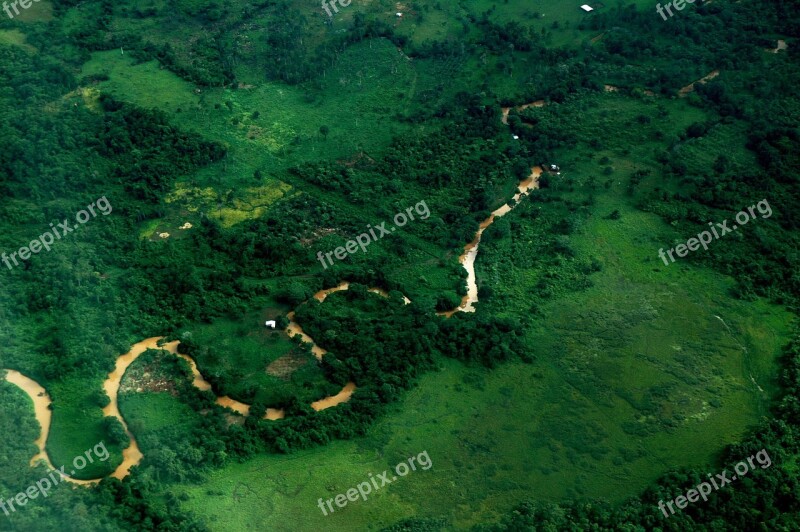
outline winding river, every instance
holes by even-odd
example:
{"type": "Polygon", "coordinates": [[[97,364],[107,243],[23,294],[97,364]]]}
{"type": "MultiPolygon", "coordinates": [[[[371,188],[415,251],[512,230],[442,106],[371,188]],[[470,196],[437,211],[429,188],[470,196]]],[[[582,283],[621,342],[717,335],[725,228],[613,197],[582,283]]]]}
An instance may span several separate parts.
{"type": "MultiPolygon", "coordinates": [[[[135,361],[148,349],[162,350],[182,358],[188,362],[193,376],[193,386],[204,391],[213,389],[211,384],[205,380],[192,357],[177,352],[179,340],[159,345],[163,337],[151,337],[133,345],[130,351],[118,357],[115,363],[115,367],[104,382],[103,387],[110,400],[108,405],[103,409],[104,416],[112,416],[119,419],[131,443],[123,452],[123,461],[110,476],[121,480],[130,474],[130,469],[141,462],[143,455],[134,436],[130,431],[119,409],[118,396],[122,378],[129,367],[135,361]]],[[[50,398],[45,389],[32,379],[15,370],[7,370],[6,380],[26,392],[33,402],[34,406],[35,416],[41,427],[41,432],[35,443],[40,450],[30,461],[32,466],[43,460],[50,470],[56,469],[50,459],[46,449],[46,443],[50,428],[52,415],[50,398]]],[[[312,409],[319,411],[336,406],[349,400],[356,388],[354,382],[349,382],[336,394],[311,403],[312,409]]],[[[315,344],[293,319],[294,313],[289,313],[290,323],[286,330],[289,336],[300,335],[304,341],[311,343],[313,352],[319,360],[327,352],[315,344]]],[[[250,406],[227,396],[216,398],[216,403],[245,416],[249,416],[250,406]]],[[[344,282],[335,287],[320,291],[313,297],[321,302],[331,293],[349,289],[349,283],[344,282]]],[[[285,417],[284,410],[268,408],[264,416],[266,420],[279,420],[285,417]]],[[[87,485],[95,484],[102,479],[82,480],[64,476],[66,481],[76,484],[87,485]]],[[[381,289],[373,288],[368,291],[388,297],[388,293],[381,289]]],[[[411,301],[405,299],[406,304],[411,301]]]]}
{"type": "MultiPolygon", "coordinates": [[[[141,462],[143,456],[119,409],[118,393],[122,378],[130,365],[148,349],[161,349],[184,359],[189,363],[193,376],[193,385],[201,390],[209,390],[213,387],[202,377],[194,360],[186,354],[177,354],[178,340],[158,346],[159,341],[164,337],[152,337],[135,344],[128,353],[117,358],[115,368],[104,382],[103,387],[111,401],[103,410],[104,415],[116,417],[121,423],[130,440],[130,444],[123,452],[123,461],[110,476],[121,480],[130,474],[130,469],[141,462]]],[[[17,386],[29,395],[34,405],[35,416],[41,427],[40,435],[35,442],[40,451],[30,460],[32,466],[41,460],[52,470],[56,469],[48,456],[45,444],[48,436],[52,417],[51,400],[45,389],[32,379],[15,370],[7,370],[6,380],[17,386]]],[[[318,411],[333,407],[348,400],[356,388],[354,383],[350,382],[337,394],[311,403],[311,407],[318,411]]],[[[245,416],[249,415],[250,406],[226,396],[216,398],[216,403],[245,416]]],[[[284,412],[278,409],[268,408],[263,419],[276,420],[284,418],[284,412]]],[[[101,479],[81,480],[66,476],[64,479],[75,484],[96,484],[101,479]]]]}
{"type": "MultiPolygon", "coordinates": [[[[495,219],[503,216],[515,208],[507,203],[491,213],[489,217],[480,224],[473,241],[466,245],[459,261],[467,272],[467,294],[463,297],[460,305],[452,310],[437,313],[448,318],[457,312],[475,312],[475,305],[478,301],[478,290],[474,266],[481,238],[484,231],[495,219]]],[[[537,166],[532,168],[529,176],[518,185],[518,191],[513,197],[514,207],[523,196],[528,195],[531,190],[539,189],[539,179],[543,169],[537,166]]]]}
{"type": "MultiPolygon", "coordinates": [[[[110,476],[121,480],[129,475],[131,468],[139,464],[143,456],[119,409],[118,394],[121,381],[129,366],[148,349],[161,349],[184,359],[189,363],[193,376],[193,385],[201,390],[212,390],[212,385],[207,382],[199,371],[195,362],[190,356],[177,353],[178,340],[158,346],[163,337],[152,337],[133,345],[130,351],[117,358],[115,367],[104,382],[103,387],[111,402],[103,409],[104,415],[116,417],[121,423],[131,443],[123,452],[123,461],[110,476]]],[[[437,313],[448,318],[457,312],[475,312],[475,304],[479,301],[474,265],[483,231],[498,218],[510,212],[518,203],[520,199],[539,187],[539,181],[542,171],[542,167],[533,167],[529,176],[518,185],[518,191],[513,197],[513,205],[505,204],[491,213],[489,217],[481,223],[473,241],[466,245],[459,261],[467,272],[467,293],[455,309],[437,313]]],[[[51,424],[51,400],[45,389],[35,381],[15,370],[5,370],[7,381],[17,386],[29,395],[34,405],[35,416],[41,427],[40,437],[35,442],[39,451],[31,460],[31,466],[43,460],[50,469],[56,470],[47,453],[46,444],[51,424]]],[[[317,411],[333,407],[349,400],[356,388],[354,383],[348,382],[338,394],[313,402],[310,406],[317,411]]],[[[302,329],[294,319],[294,311],[287,314],[289,322],[285,332],[291,337],[299,335],[301,339],[311,345],[311,351],[320,361],[327,352],[315,343],[302,329]]],[[[216,398],[216,403],[245,416],[249,415],[250,406],[226,396],[216,398]]],[[[349,282],[342,282],[337,286],[317,292],[313,297],[322,303],[332,293],[349,289],[349,282]]],[[[284,411],[269,407],[263,419],[276,420],[284,418],[284,411]]],[[[65,477],[72,484],[89,485],[97,483],[101,479],[83,480],[65,477]]],[[[369,288],[371,292],[387,297],[389,293],[379,288],[369,288]]],[[[543,105],[545,102],[532,102],[517,109],[543,105]]],[[[503,108],[503,122],[506,123],[509,108],[503,108]]],[[[409,304],[410,300],[404,296],[404,303],[409,304]]]]}

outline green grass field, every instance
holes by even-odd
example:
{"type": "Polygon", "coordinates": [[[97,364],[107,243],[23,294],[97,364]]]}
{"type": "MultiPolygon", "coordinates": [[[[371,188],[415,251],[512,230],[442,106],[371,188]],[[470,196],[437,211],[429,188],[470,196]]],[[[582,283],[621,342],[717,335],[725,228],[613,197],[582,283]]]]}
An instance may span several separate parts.
{"type": "Polygon", "coordinates": [[[252,181],[252,172],[256,169],[271,173],[301,161],[348,158],[360,151],[371,153],[387,145],[392,136],[408,129],[390,118],[394,112],[402,112],[413,91],[415,76],[412,65],[387,40],[376,40],[349,47],[323,81],[326,98],[309,102],[303,88],[268,82],[237,89],[197,89],[168,70],[160,69],[155,61],[135,65],[133,59],[117,51],[99,52],[83,67],[82,76],[105,74],[111,79],[98,84],[99,89],[146,108],[156,108],[171,114],[177,125],[230,145],[235,151],[234,169],[226,172],[225,183],[234,184],[237,176],[252,181]],[[327,125],[331,132],[324,139],[319,130],[322,125],[327,125]]]}
{"type": "MultiPolygon", "coordinates": [[[[186,500],[183,504],[217,530],[239,530],[243,528],[290,529],[285,523],[301,523],[304,529],[323,527],[331,530],[378,529],[410,515],[448,518],[452,526],[462,527],[492,519],[526,497],[554,501],[577,496],[610,498],[613,502],[636,493],[669,468],[707,464],[724,443],[737,439],[747,425],[756,421],[762,414],[743,375],[733,345],[726,346],[731,359],[715,385],[729,395],[719,409],[695,403],[685,420],[669,431],[634,439],[620,428],[620,423],[641,423],[631,405],[618,396],[611,401],[583,388],[585,384],[597,384],[591,369],[588,380],[560,367],[556,349],[537,348],[541,361],[531,365],[512,363],[491,372],[450,361],[442,362],[442,371],[425,376],[392,413],[370,430],[368,437],[288,456],[262,457],[212,473],[206,481],[195,487],[176,486],[171,492],[186,500]],[[330,498],[411,456],[427,451],[434,465],[430,470],[413,473],[380,491],[375,498],[354,503],[326,518],[316,506],[317,498],[330,498]]],[[[771,361],[783,328],[782,316],[764,316],[772,320],[762,352],[761,367],[771,361]]],[[[650,364],[629,360],[628,372],[637,372],[638,386],[646,386],[642,373],[650,364]]],[[[624,353],[611,351],[598,356],[598,366],[604,356],[619,361],[624,353]]],[[[629,393],[637,394],[636,386],[631,382],[629,393]]],[[[551,331],[550,342],[558,341],[551,331]]],[[[659,373],[657,365],[649,372],[659,373]]]]}
{"type": "MultiPolygon", "coordinates": [[[[770,394],[774,389],[774,361],[784,340],[791,314],[761,301],[750,305],[728,297],[731,281],[709,271],[679,264],[665,268],[656,254],[664,225],[656,217],[627,207],[611,193],[598,198],[597,214],[620,208],[621,220],[593,216],[576,239],[579,254],[600,258],[604,271],[592,276],[593,288],[543,305],[543,316],[526,331],[525,339],[537,360],[532,364],[510,363],[491,372],[449,361],[441,362],[442,371],[428,375],[366,437],[284,457],[264,457],[217,471],[197,487],[177,487],[169,491],[182,497],[186,508],[203,517],[216,531],[255,528],[288,530],[285,524],[301,516],[304,529],[324,527],[331,530],[378,529],[408,516],[443,517],[459,528],[493,519],[526,497],[555,501],[580,497],[609,499],[616,502],[639,492],[669,468],[708,465],[727,442],[736,441],[765,414],[770,394]],[[388,487],[373,499],[354,503],[326,518],[316,507],[317,498],[330,498],[409,456],[427,450],[435,466],[427,472],[416,472],[388,487]],[[723,317],[730,331],[715,316],[723,317]]],[[[529,305],[526,275],[522,270],[504,282],[504,305],[512,309],[529,305]]]]}
{"type": "MultiPolygon", "coordinates": [[[[53,412],[51,428],[47,443],[48,452],[52,462],[57,468],[66,463],[68,473],[74,457],[83,455],[85,451],[91,449],[98,443],[107,439],[106,433],[101,424],[103,417],[102,409],[92,400],[94,390],[100,389],[100,382],[95,388],[87,384],[85,380],[79,382],[71,381],[54,385],[49,391],[53,402],[53,412]]],[[[107,444],[111,458],[104,462],[93,462],[74,476],[80,479],[89,479],[100,478],[111,473],[121,461],[122,449],[118,446],[107,444]]]]}

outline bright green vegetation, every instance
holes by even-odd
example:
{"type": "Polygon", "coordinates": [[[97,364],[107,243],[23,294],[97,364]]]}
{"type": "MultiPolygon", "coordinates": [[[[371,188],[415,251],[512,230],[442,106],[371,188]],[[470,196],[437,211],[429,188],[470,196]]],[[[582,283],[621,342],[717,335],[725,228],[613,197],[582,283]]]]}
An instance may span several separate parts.
{"type": "MultiPolygon", "coordinates": [[[[413,2],[355,1],[329,22],[318,4],[297,0],[38,3],[25,17],[0,23],[0,251],[10,253],[104,194],[115,208],[11,271],[0,263],[0,368],[16,368],[46,387],[53,400],[53,422],[47,446],[53,462],[62,464],[105,440],[112,458],[80,472],[86,478],[107,475],[120,461],[127,438],[117,421],[103,419],[103,380],[130,344],[155,335],[178,339],[214,390],[195,389],[186,361],[155,349],[142,355],[123,377],[119,406],[145,458],[122,483],[109,478],[93,489],[66,489],[10,517],[11,529],[152,530],[270,530],[461,529],[651,529],[664,525],[655,501],[673,498],[695,479],[766,447],[776,465],[668,522],[676,529],[796,529],[797,356],[799,147],[796,48],[798,14],[791,6],[758,0],[696,4],[664,23],[645,0],[580,12],[578,0],[413,2]],[[456,260],[488,214],[509,200],[517,183],[541,163],[558,163],[562,175],[544,174],[538,189],[484,232],[476,265],[480,299],[477,313],[438,318],[464,295],[464,272],[456,260]],[[316,500],[333,496],[424,450],[435,463],[326,518],[316,500]],[[766,197],[774,212],[667,266],[657,255],[766,197]],[[326,269],[316,258],[423,200],[431,212],[326,269]],[[289,311],[327,353],[321,362],[283,332],[289,311]],[[338,391],[348,381],[358,386],[350,401],[317,413],[309,403],[338,391]],[[214,403],[223,394],[252,405],[250,417],[235,415],[214,403]],[[679,99],[679,89],[717,68],[720,76],[679,99]],[[311,295],[344,281],[352,286],[318,304],[311,295]],[[542,99],[548,105],[511,112],[506,126],[499,110],[542,99]],[[266,407],[284,408],[285,420],[260,420],[266,407]],[[788,39],[789,52],[769,53],[778,38],[788,39]],[[388,298],[366,291],[375,285],[389,292],[388,298]]],[[[1,497],[13,496],[46,472],[28,467],[36,432],[29,400],[12,386],[0,381],[1,497]]]]}
{"type": "MultiPolygon", "coordinates": [[[[599,384],[590,368],[587,375],[567,373],[553,360],[531,365],[512,363],[491,372],[444,361],[440,371],[427,375],[367,437],[285,457],[266,457],[224,468],[196,487],[175,488],[174,495],[188,494],[187,509],[202,516],[217,530],[239,530],[252,527],[273,528],[297,515],[304,514],[310,528],[323,526],[335,530],[380,528],[411,514],[427,517],[446,517],[454,526],[465,527],[496,518],[517,501],[535,492],[537,500],[555,501],[576,497],[608,497],[609,493],[616,493],[616,501],[643,489],[664,471],[665,462],[699,466],[709,462],[722,444],[741,435],[741,421],[755,422],[760,415],[753,407],[753,397],[743,382],[732,384],[731,396],[747,409],[735,424],[719,412],[708,416],[693,416],[665,433],[659,430],[643,439],[620,430],[620,425],[633,419],[636,410],[618,398],[612,403],[585,391],[589,384],[599,384]],[[434,463],[432,470],[413,473],[378,492],[374,500],[359,501],[326,518],[316,506],[317,499],[331,497],[425,449],[434,463]]],[[[734,412],[738,405],[728,404],[734,412]]]]}
{"type": "MultiPolygon", "coordinates": [[[[371,153],[386,146],[393,136],[408,128],[392,118],[409,106],[417,76],[408,62],[389,41],[379,40],[350,47],[321,82],[319,96],[312,98],[300,88],[278,83],[260,83],[236,90],[194,87],[171,72],[159,68],[156,60],[136,65],[133,57],[112,51],[94,53],[92,59],[83,66],[82,75],[88,77],[107,76],[109,81],[100,81],[99,87],[117,97],[147,108],[154,107],[173,115],[177,124],[236,147],[238,164],[252,167],[248,172],[236,165],[225,174],[244,174],[252,186],[252,172],[259,169],[265,175],[299,162],[351,158],[356,151],[371,153]],[[326,137],[319,132],[324,124],[330,129],[326,137]]],[[[225,184],[236,184],[226,177],[225,184]]]]}
{"type": "Polygon", "coordinates": [[[179,434],[190,429],[187,425],[187,419],[191,417],[191,412],[187,407],[174,398],[168,393],[158,393],[144,394],[138,392],[129,394],[125,399],[125,412],[130,413],[125,419],[131,426],[133,430],[145,442],[149,431],[156,431],[168,428],[174,429],[179,434]]]}
{"type": "Polygon", "coordinates": [[[103,92],[119,97],[123,95],[126,100],[145,108],[156,108],[173,112],[179,108],[189,108],[196,105],[200,98],[192,92],[192,84],[183,80],[170,71],[160,68],[157,61],[138,63],[134,57],[119,50],[95,52],[90,60],[83,65],[82,75],[90,77],[107,76],[108,80],[97,84],[103,92]]]}

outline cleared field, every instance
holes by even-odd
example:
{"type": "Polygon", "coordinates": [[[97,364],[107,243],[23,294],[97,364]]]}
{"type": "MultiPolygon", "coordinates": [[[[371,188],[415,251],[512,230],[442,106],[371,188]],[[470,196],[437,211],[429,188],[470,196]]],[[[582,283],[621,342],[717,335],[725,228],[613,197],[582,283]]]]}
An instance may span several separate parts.
{"type": "Polygon", "coordinates": [[[394,112],[402,112],[404,104],[403,94],[410,95],[415,77],[413,66],[386,40],[372,40],[349,47],[322,81],[326,98],[308,100],[305,88],[268,82],[237,89],[197,89],[168,70],[160,69],[155,61],[139,64],[117,51],[99,52],[83,67],[82,76],[108,75],[110,79],[97,84],[99,88],[123,100],[148,108],[157,108],[171,115],[176,124],[212,139],[224,142],[235,150],[236,156],[225,177],[226,184],[246,178],[251,180],[255,168],[269,173],[302,161],[347,158],[360,151],[372,153],[387,145],[392,136],[408,128],[390,118],[394,112]],[[324,124],[330,129],[326,137],[319,132],[324,124]]]}

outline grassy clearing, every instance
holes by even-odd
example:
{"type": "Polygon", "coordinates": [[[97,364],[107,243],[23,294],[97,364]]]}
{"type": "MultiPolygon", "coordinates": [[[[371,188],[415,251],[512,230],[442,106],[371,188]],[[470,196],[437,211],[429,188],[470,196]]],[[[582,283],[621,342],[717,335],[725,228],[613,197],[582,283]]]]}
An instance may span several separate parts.
{"type": "Polygon", "coordinates": [[[94,399],[95,391],[101,389],[100,383],[93,387],[83,379],[71,379],[53,385],[49,391],[53,402],[53,412],[51,428],[47,444],[48,452],[52,462],[57,468],[64,464],[68,473],[72,468],[72,460],[77,456],[81,456],[104,439],[111,458],[105,462],[96,461],[74,475],[76,478],[87,479],[99,478],[110,474],[121,462],[121,447],[108,444],[107,434],[102,424],[103,416],[102,410],[94,399]]]}
{"type": "Polygon", "coordinates": [[[139,441],[145,442],[150,432],[154,432],[167,428],[175,429],[181,432],[188,432],[195,421],[196,414],[186,405],[169,393],[144,393],[125,394],[120,397],[121,407],[130,429],[136,434],[139,441]]]}
{"type": "Polygon", "coordinates": [[[441,3],[437,9],[432,9],[427,5],[419,6],[411,4],[418,9],[409,9],[409,4],[402,2],[398,3],[385,1],[383,3],[385,20],[393,23],[397,34],[407,36],[414,44],[418,45],[428,40],[436,40],[455,39],[464,32],[463,23],[465,21],[466,9],[460,2],[441,3]],[[403,12],[403,17],[397,17],[396,12],[403,12]]]}
{"type": "Polygon", "coordinates": [[[680,149],[680,155],[687,164],[688,173],[701,174],[713,167],[720,154],[724,154],[729,159],[731,167],[741,175],[747,175],[758,164],[753,152],[744,149],[747,139],[748,132],[740,125],[716,124],[703,137],[687,141],[680,149]]]}
{"type": "Polygon", "coordinates": [[[98,84],[103,91],[146,108],[157,108],[170,114],[177,125],[197,132],[209,138],[225,142],[235,149],[233,165],[244,162],[251,169],[238,175],[250,178],[254,169],[272,171],[301,161],[346,158],[362,150],[370,153],[387,144],[393,135],[407,128],[388,117],[403,109],[403,101],[410,96],[415,76],[412,65],[387,40],[369,40],[349,47],[322,81],[326,98],[309,101],[303,88],[268,82],[239,90],[213,89],[196,92],[194,86],[167,70],[160,69],[156,61],[135,65],[133,59],[115,51],[94,53],[92,60],[84,65],[82,76],[105,74],[111,78],[98,84]],[[322,125],[328,125],[330,132],[326,139],[319,132],[322,125]]]}
{"type": "Polygon", "coordinates": [[[218,220],[223,227],[228,228],[238,223],[259,218],[264,215],[272,204],[284,197],[293,189],[290,185],[273,179],[261,179],[264,185],[240,190],[231,190],[220,196],[211,186],[201,189],[197,187],[191,187],[186,183],[177,183],[174,191],[165,198],[166,203],[175,203],[183,207],[189,213],[193,213],[192,218],[200,211],[207,213],[209,217],[218,220]]]}
{"type": "Polygon", "coordinates": [[[193,85],[167,70],[160,68],[157,60],[137,64],[135,59],[130,55],[125,55],[123,51],[117,49],[92,53],[92,58],[84,64],[81,75],[86,76],[108,75],[110,79],[97,84],[102,91],[145,108],[155,108],[174,113],[178,107],[187,108],[196,105],[201,99],[193,91],[193,85]]]}
{"type": "MultiPolygon", "coordinates": [[[[496,2],[489,0],[480,0],[475,2],[464,3],[465,7],[471,10],[475,17],[493,8],[491,19],[498,24],[505,24],[511,22],[518,22],[551,32],[548,38],[548,44],[559,46],[578,45],[596,36],[596,32],[578,29],[581,22],[588,20],[594,13],[587,13],[580,9],[580,5],[587,4],[595,8],[595,13],[612,10],[616,5],[610,1],[598,2],[583,0],[539,0],[535,2],[512,2],[502,4],[502,9],[496,2]]],[[[629,0],[626,4],[634,4],[640,9],[654,9],[653,5],[647,0],[629,0]]]]}
{"type": "Polygon", "coordinates": [[[26,35],[18,29],[12,29],[8,30],[0,30],[0,45],[18,46],[32,53],[36,53],[37,49],[26,42],[26,35]]]}

